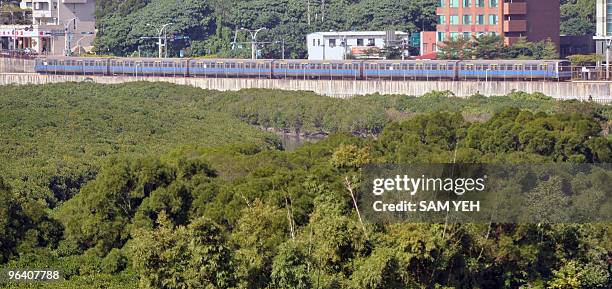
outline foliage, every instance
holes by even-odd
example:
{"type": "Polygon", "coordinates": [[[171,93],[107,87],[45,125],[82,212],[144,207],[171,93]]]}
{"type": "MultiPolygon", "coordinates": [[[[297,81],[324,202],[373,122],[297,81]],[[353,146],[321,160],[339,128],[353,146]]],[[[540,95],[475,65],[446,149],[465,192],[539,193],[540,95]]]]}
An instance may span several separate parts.
{"type": "Polygon", "coordinates": [[[201,218],[193,220],[187,227],[180,226],[175,228],[162,212],[158,218],[159,227],[152,231],[139,231],[135,233],[133,241],[130,245],[131,255],[135,271],[140,275],[140,288],[205,288],[209,289],[218,288],[232,288],[232,268],[230,250],[226,247],[222,231],[219,226],[208,220],[201,218]]]}
{"type": "Polygon", "coordinates": [[[534,59],[538,60],[543,59],[558,59],[559,55],[557,51],[556,46],[552,41],[527,42],[523,37],[517,42],[509,46],[505,46],[501,37],[493,35],[483,35],[472,39],[461,37],[445,40],[439,49],[438,58],[443,59],[534,59]]]}
{"type": "Polygon", "coordinates": [[[572,55],[567,58],[571,61],[571,62],[573,66],[586,66],[584,65],[592,66],[596,65],[596,63],[601,61],[603,60],[603,56],[599,54],[590,54],[588,55],[572,55]]]}
{"type": "Polygon", "coordinates": [[[97,1],[97,22],[100,27],[95,45],[98,53],[119,55],[124,56],[138,50],[139,45],[146,55],[154,55],[157,49],[152,40],[139,40],[143,36],[154,36],[155,30],[151,27],[147,27],[146,23],[158,24],[174,22],[169,28],[169,34],[187,35],[191,37],[189,42],[177,42],[171,44],[170,55],[178,56],[178,50],[187,48],[188,56],[215,55],[219,57],[244,57],[250,55],[250,34],[237,31],[242,27],[253,29],[268,27],[257,38],[266,43],[260,47],[262,56],[268,58],[280,58],[282,53],[280,44],[275,42],[285,40],[286,58],[305,58],[306,50],[305,35],[316,31],[369,30],[389,30],[393,29],[408,32],[415,32],[434,29],[436,0],[411,1],[383,1],[363,0],[355,1],[333,0],[326,1],[268,0],[249,1],[245,0],[215,1],[193,0],[188,1],[142,0],[119,1],[113,0],[97,1]],[[238,44],[235,50],[230,49],[236,35],[238,44]]]}
{"type": "MultiPolygon", "coordinates": [[[[601,122],[608,122],[609,108],[592,103],[558,102],[543,95],[516,92],[507,96],[458,98],[447,92],[433,92],[421,97],[371,95],[342,100],[318,96],[311,93],[258,90],[219,92],[170,85],[137,83],[120,85],[69,84],[23,87],[5,86],[0,94],[3,168],[0,192],[1,268],[59,268],[68,280],[46,284],[2,284],[3,288],[304,288],[597,288],[610,288],[607,259],[612,251],[611,224],[361,224],[344,176],[352,175],[357,185],[361,170],[368,164],[455,163],[599,163],[612,161],[612,141],[601,134],[601,122]],[[330,133],[324,140],[302,146],[293,151],[280,150],[277,139],[241,122],[301,133],[330,133]],[[101,139],[118,145],[118,151],[101,149],[99,155],[87,152],[98,145],[101,139]],[[32,193],[43,192],[49,184],[63,196],[55,201],[32,193]],[[67,163],[70,170],[46,170],[27,163],[53,167],[67,163]],[[54,158],[77,150],[84,147],[78,158],[54,158]],[[37,182],[24,182],[24,176],[35,175],[37,182]],[[488,114],[474,121],[469,117],[488,114]]],[[[530,200],[534,214],[546,214],[555,209],[553,200],[576,203],[580,215],[596,209],[607,213],[611,208],[599,206],[610,198],[609,173],[577,175],[568,184],[552,179],[533,189],[530,200]],[[559,194],[563,190],[587,193],[559,194]]]]}
{"type": "Polygon", "coordinates": [[[560,31],[562,35],[595,35],[596,1],[594,0],[561,0],[561,24],[560,31]]]}

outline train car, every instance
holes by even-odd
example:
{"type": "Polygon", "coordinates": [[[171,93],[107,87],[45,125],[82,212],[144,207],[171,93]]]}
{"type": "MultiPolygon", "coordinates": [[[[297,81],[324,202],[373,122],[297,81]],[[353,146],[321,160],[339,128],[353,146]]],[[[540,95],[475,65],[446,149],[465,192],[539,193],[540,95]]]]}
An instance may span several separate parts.
{"type": "Polygon", "coordinates": [[[361,78],[362,61],[347,60],[343,61],[325,61],[303,60],[275,60],[273,64],[273,71],[272,71],[274,78],[313,79],[351,79],[356,80],[361,78]]]}
{"type": "Polygon", "coordinates": [[[365,80],[379,79],[398,80],[417,80],[440,79],[455,79],[457,66],[458,61],[450,60],[410,60],[406,61],[396,60],[384,60],[382,61],[364,61],[363,66],[363,73],[362,78],[365,80]]]}
{"type": "Polygon", "coordinates": [[[238,78],[242,77],[247,78],[272,78],[272,60],[230,59],[210,59],[200,58],[189,60],[189,73],[191,77],[231,78],[238,78]]]}
{"type": "Polygon", "coordinates": [[[108,74],[108,66],[109,58],[83,58],[61,57],[45,57],[36,59],[34,68],[37,73],[46,74],[55,74],[68,75],[72,74],[77,75],[103,75],[108,74]]]}
{"type": "Polygon", "coordinates": [[[569,62],[562,60],[472,60],[468,61],[461,61],[459,65],[458,76],[459,80],[565,80],[571,78],[571,72],[569,62]]]}
{"type": "Polygon", "coordinates": [[[189,76],[188,61],[184,59],[169,59],[147,58],[112,58],[109,62],[109,74],[114,75],[142,76],[181,77],[185,77],[189,76]]]}

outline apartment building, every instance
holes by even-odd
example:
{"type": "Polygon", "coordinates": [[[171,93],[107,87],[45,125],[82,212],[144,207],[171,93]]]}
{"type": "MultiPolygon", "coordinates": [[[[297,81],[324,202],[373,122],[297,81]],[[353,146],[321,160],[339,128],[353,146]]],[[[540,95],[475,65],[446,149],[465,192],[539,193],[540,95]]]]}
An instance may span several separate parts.
{"type": "Polygon", "coordinates": [[[479,36],[488,34],[501,36],[508,46],[523,38],[529,41],[538,41],[550,39],[559,47],[560,39],[560,0],[440,0],[436,12],[439,21],[436,30],[436,39],[438,43],[450,38],[479,36]]]}
{"type": "Polygon", "coordinates": [[[612,41],[612,0],[596,0],[596,35],[593,37],[596,42],[596,49],[597,53],[605,55],[607,49],[606,45],[612,41]]]}
{"type": "Polygon", "coordinates": [[[20,5],[21,9],[32,9],[32,25],[0,25],[0,50],[9,50],[28,49],[39,54],[64,55],[77,51],[90,50],[95,36],[95,0],[21,0],[20,5]]]}

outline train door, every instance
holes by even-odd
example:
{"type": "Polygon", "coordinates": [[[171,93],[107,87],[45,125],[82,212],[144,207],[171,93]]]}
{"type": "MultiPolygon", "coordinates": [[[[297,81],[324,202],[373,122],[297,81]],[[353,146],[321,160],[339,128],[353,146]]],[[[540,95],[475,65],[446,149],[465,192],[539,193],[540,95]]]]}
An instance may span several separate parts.
{"type": "Polygon", "coordinates": [[[400,68],[402,72],[402,77],[404,81],[405,81],[408,76],[407,73],[408,70],[409,72],[409,64],[405,63],[402,63],[400,66],[400,68]]]}
{"type": "Polygon", "coordinates": [[[321,75],[323,78],[327,78],[332,79],[332,67],[331,63],[322,63],[321,65],[322,71],[321,75]]]}
{"type": "Polygon", "coordinates": [[[415,80],[420,77],[423,77],[424,75],[424,70],[423,72],[424,67],[423,63],[418,63],[414,65],[413,76],[414,74],[414,80],[415,80]]]}
{"type": "MultiPolygon", "coordinates": [[[[271,73],[265,73],[267,67],[266,62],[257,62],[256,65],[256,67],[258,78],[267,77],[268,74],[269,74],[270,78],[272,78],[272,70],[268,69],[270,72],[271,73]]],[[[272,65],[271,63],[270,65],[272,65]]]]}
{"type": "Polygon", "coordinates": [[[494,79],[498,75],[499,65],[495,64],[491,64],[489,67],[488,74],[488,78],[490,79],[494,79]]]}
{"type": "Polygon", "coordinates": [[[288,78],[288,63],[286,62],[277,62],[276,65],[277,68],[275,77],[276,76],[277,78],[281,78],[285,79],[288,78]]]}
{"type": "Polygon", "coordinates": [[[448,69],[448,68],[447,64],[438,64],[437,67],[436,75],[439,79],[443,78],[446,74],[446,72],[448,69]]]}
{"type": "Polygon", "coordinates": [[[391,80],[398,80],[402,78],[401,74],[402,74],[401,70],[401,66],[400,63],[393,63],[388,66],[388,73],[390,74],[391,80]]]}
{"type": "Polygon", "coordinates": [[[307,78],[307,73],[309,70],[309,63],[305,62],[302,62],[300,65],[300,69],[302,76],[303,74],[303,79],[306,80],[307,78]]]}
{"type": "Polygon", "coordinates": [[[342,66],[342,74],[346,76],[356,80],[358,76],[356,71],[354,68],[354,64],[352,63],[344,63],[342,66]]]}
{"type": "Polygon", "coordinates": [[[540,64],[539,66],[540,76],[541,74],[542,78],[546,78],[544,79],[551,77],[549,66],[550,65],[544,64],[540,64]]]}
{"type": "Polygon", "coordinates": [[[475,70],[474,64],[464,64],[464,80],[466,80],[470,78],[474,78],[475,70]]]}
{"type": "Polygon", "coordinates": [[[522,64],[515,64],[513,68],[515,77],[517,80],[525,77],[524,65],[522,64]]]}
{"type": "Polygon", "coordinates": [[[367,75],[372,78],[376,78],[380,79],[380,68],[378,63],[368,63],[367,66],[368,67],[367,71],[367,75]]]}
{"type": "Polygon", "coordinates": [[[74,71],[74,74],[77,75],[84,75],[85,73],[85,64],[83,60],[78,60],[74,63],[76,64],[74,71]]]}

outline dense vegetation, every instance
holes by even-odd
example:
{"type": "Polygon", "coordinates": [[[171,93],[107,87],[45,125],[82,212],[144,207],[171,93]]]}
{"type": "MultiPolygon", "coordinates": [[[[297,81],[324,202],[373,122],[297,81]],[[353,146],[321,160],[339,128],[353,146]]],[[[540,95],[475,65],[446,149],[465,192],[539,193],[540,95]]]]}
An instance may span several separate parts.
{"type": "MultiPolygon", "coordinates": [[[[111,54],[125,56],[136,52],[140,48],[147,55],[156,55],[157,47],[154,41],[141,39],[142,36],[156,36],[155,28],[146,24],[160,25],[164,23],[175,23],[169,27],[169,35],[189,36],[190,40],[175,40],[170,45],[171,55],[177,55],[181,49],[186,49],[186,53],[193,56],[248,57],[250,46],[246,42],[251,40],[244,32],[234,33],[241,27],[252,29],[266,27],[270,30],[260,33],[261,41],[270,42],[262,47],[262,57],[280,58],[282,44],[273,42],[285,40],[286,54],[288,58],[304,58],[306,54],[305,35],[317,31],[370,30],[386,30],[395,29],[407,32],[432,31],[436,23],[435,9],[438,0],[411,0],[407,1],[377,0],[228,0],[216,0],[212,1],[196,0],[181,1],[177,0],[101,0],[96,2],[98,6],[97,13],[99,29],[95,45],[98,54],[111,54]],[[231,50],[235,36],[240,49],[231,50]]],[[[562,0],[562,18],[561,33],[569,35],[595,34],[595,0],[562,0]]]]}
{"type": "MultiPolygon", "coordinates": [[[[103,54],[128,55],[138,50],[138,46],[147,53],[154,53],[156,45],[153,41],[140,39],[141,36],[153,36],[155,29],[146,24],[176,23],[169,27],[170,34],[189,36],[191,41],[176,41],[171,44],[172,55],[177,55],[178,51],[187,47],[187,55],[250,56],[250,45],[242,43],[251,40],[243,31],[235,35],[235,31],[242,27],[253,29],[266,27],[270,30],[262,32],[260,40],[266,42],[285,41],[287,58],[304,58],[306,54],[305,38],[306,34],[317,31],[364,30],[373,30],[396,29],[410,32],[433,28],[437,0],[408,1],[382,1],[364,0],[360,1],[274,0],[222,0],[214,1],[192,0],[185,1],[173,0],[135,0],[127,1],[105,0],[98,2],[98,24],[100,28],[95,46],[98,53],[103,54]],[[238,46],[244,47],[233,51],[230,46],[237,35],[238,46]]],[[[263,47],[263,57],[281,58],[281,43],[270,43],[263,47]]]]}
{"type": "Polygon", "coordinates": [[[559,55],[557,51],[556,46],[552,41],[529,42],[523,39],[509,47],[505,45],[502,37],[488,35],[486,36],[468,38],[460,37],[444,41],[444,46],[440,47],[438,54],[438,59],[534,59],[538,60],[545,59],[559,59],[559,55]]]}
{"type": "MultiPolygon", "coordinates": [[[[531,288],[609,288],[611,277],[607,263],[612,253],[612,232],[610,224],[560,225],[465,224],[443,225],[408,224],[386,225],[360,224],[348,190],[357,185],[361,168],[367,164],[471,162],[479,163],[612,162],[612,141],[602,135],[602,126],[609,125],[610,107],[587,103],[553,101],[545,96],[516,93],[508,96],[455,98],[447,93],[434,93],[421,97],[371,95],[347,100],[327,98],[310,93],[255,90],[220,92],[156,83],[102,85],[77,83],[21,87],[11,86],[0,89],[0,131],[2,138],[0,188],[0,268],[60,268],[70,281],[47,284],[44,288],[315,288],[516,288],[527,285],[531,288]],[[280,150],[277,138],[247,124],[306,134],[333,133],[328,139],[289,152],[280,150]]],[[[612,198],[609,174],[577,184],[602,192],[604,198],[612,198]]],[[[24,284],[19,288],[39,288],[39,284],[24,284]]]]}
{"type": "Polygon", "coordinates": [[[595,35],[596,31],[595,27],[596,19],[596,0],[561,0],[561,28],[560,30],[562,35],[595,35]]]}

